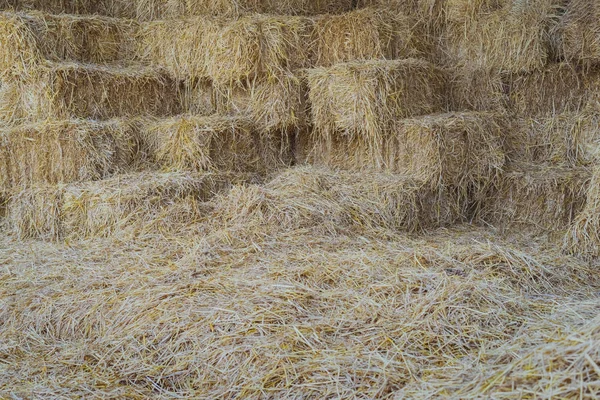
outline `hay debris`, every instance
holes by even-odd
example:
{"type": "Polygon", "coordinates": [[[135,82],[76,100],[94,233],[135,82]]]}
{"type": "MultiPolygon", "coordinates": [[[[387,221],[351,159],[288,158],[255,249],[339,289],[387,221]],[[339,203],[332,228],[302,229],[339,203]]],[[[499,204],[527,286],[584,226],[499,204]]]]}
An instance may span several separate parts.
{"type": "MultiPolygon", "coordinates": [[[[65,63],[56,63],[31,70],[28,76],[17,80],[12,83],[18,91],[18,101],[2,108],[1,120],[13,123],[51,119],[75,119],[79,118],[104,119],[148,114],[158,116],[167,116],[180,113],[181,101],[177,84],[155,69],[132,66],[121,68],[65,63]]],[[[11,96],[15,96],[14,91],[7,91],[11,96]]]]}
{"type": "Polygon", "coordinates": [[[370,61],[339,64],[329,68],[318,68],[308,70],[309,96],[312,106],[312,121],[316,129],[327,135],[337,133],[351,136],[360,136],[373,141],[391,130],[398,119],[444,111],[446,106],[445,91],[447,83],[446,73],[426,61],[413,59],[390,61],[370,61]]]}
{"type": "Polygon", "coordinates": [[[382,9],[367,8],[339,15],[324,15],[316,18],[314,25],[314,66],[328,67],[338,63],[363,60],[412,58],[419,55],[418,35],[413,30],[413,24],[410,18],[403,14],[390,9],[382,9]]]}
{"type": "Polygon", "coordinates": [[[309,158],[310,162],[327,165],[332,167],[357,170],[381,170],[396,173],[413,175],[435,187],[447,185],[466,188],[478,184],[485,186],[496,179],[501,172],[505,161],[503,150],[503,135],[508,122],[504,116],[488,113],[473,113],[442,114],[402,120],[397,122],[393,131],[374,142],[360,136],[352,137],[315,134],[314,143],[309,158]]]}
{"type": "Polygon", "coordinates": [[[561,44],[562,55],[570,62],[575,63],[579,63],[585,67],[589,67],[600,64],[600,4],[594,1],[582,0],[570,0],[566,6],[566,12],[561,19],[559,27],[557,29],[561,44]]]}
{"type": "Polygon", "coordinates": [[[434,189],[416,177],[379,173],[360,173],[333,171],[325,168],[299,167],[284,172],[265,186],[236,187],[230,193],[215,200],[217,205],[213,222],[219,226],[233,226],[246,231],[253,231],[262,236],[278,232],[314,228],[331,233],[350,228],[383,229],[416,232],[451,224],[461,219],[462,205],[457,195],[451,191],[438,188],[434,189]]]}
{"type": "Polygon", "coordinates": [[[492,190],[484,203],[481,216],[483,220],[505,229],[517,226],[522,226],[538,230],[551,232],[564,233],[568,227],[585,206],[587,189],[590,184],[591,172],[585,167],[571,167],[543,164],[514,163],[507,167],[504,175],[498,184],[497,189],[492,190]]]}
{"type": "Polygon", "coordinates": [[[49,121],[17,127],[0,131],[0,190],[15,191],[22,186],[67,183],[101,179],[115,173],[125,172],[133,163],[138,149],[138,133],[134,123],[117,120],[102,122],[76,120],[70,121],[49,121]]]}
{"type": "Polygon", "coordinates": [[[56,62],[107,63],[124,62],[133,58],[135,46],[133,38],[136,32],[137,24],[130,20],[120,20],[96,16],[52,15],[35,12],[27,14],[3,12],[0,16],[0,71],[26,75],[30,69],[48,62],[56,62]]]}
{"type": "Polygon", "coordinates": [[[150,155],[159,165],[170,170],[213,171],[264,172],[284,167],[290,160],[288,139],[275,135],[264,135],[255,130],[253,125],[247,118],[220,116],[201,117],[185,115],[152,123],[144,128],[142,136],[148,144],[150,155]]]}
{"type": "Polygon", "coordinates": [[[11,228],[19,238],[39,238],[55,240],[64,239],[79,239],[117,235],[134,235],[143,229],[168,229],[171,224],[191,223],[194,219],[198,219],[208,210],[199,204],[208,200],[218,192],[226,189],[236,182],[242,182],[250,177],[243,175],[175,172],[168,173],[142,172],[134,174],[117,176],[109,179],[68,185],[48,186],[36,186],[22,191],[12,196],[8,205],[8,218],[11,228]]]}
{"type": "Polygon", "coordinates": [[[538,70],[544,67],[549,60],[551,48],[550,31],[555,24],[557,9],[560,0],[510,1],[470,1],[459,0],[448,2],[448,26],[445,40],[450,61],[459,65],[466,65],[475,69],[489,69],[502,72],[521,72],[538,70]]]}

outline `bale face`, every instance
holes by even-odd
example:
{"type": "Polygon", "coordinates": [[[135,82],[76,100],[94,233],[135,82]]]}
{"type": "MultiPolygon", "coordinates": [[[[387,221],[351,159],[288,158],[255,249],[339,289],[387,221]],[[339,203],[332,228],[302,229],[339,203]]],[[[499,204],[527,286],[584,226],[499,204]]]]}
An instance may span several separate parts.
{"type": "Polygon", "coordinates": [[[137,25],[133,21],[96,17],[84,17],[68,15],[62,15],[54,16],[36,12],[29,14],[11,13],[5,12],[0,14],[0,68],[4,71],[10,71],[21,74],[27,73],[30,68],[43,64],[47,61],[59,62],[106,63],[127,61],[133,57],[135,47],[133,39],[137,25]]]}
{"type": "Polygon", "coordinates": [[[178,89],[174,82],[152,69],[144,68],[113,68],[72,64],[54,64],[33,70],[30,75],[15,82],[18,92],[18,101],[3,109],[0,119],[8,122],[33,121],[48,119],[66,119],[81,118],[102,119],[149,114],[159,116],[172,115],[180,112],[181,105],[178,89]]]}
{"type": "Polygon", "coordinates": [[[144,172],[142,173],[120,176],[105,180],[67,185],[34,187],[20,192],[10,199],[8,207],[8,221],[13,230],[20,238],[71,239],[79,239],[95,237],[105,237],[127,231],[135,233],[150,225],[156,230],[167,229],[173,224],[184,223],[189,224],[191,220],[200,218],[203,211],[199,204],[209,199],[217,193],[230,187],[232,183],[244,181],[248,177],[223,174],[163,173],[144,172]],[[184,216],[180,214],[178,210],[185,210],[184,216]]]}
{"type": "Polygon", "coordinates": [[[312,106],[312,118],[314,126],[325,134],[339,133],[349,136],[360,136],[370,140],[375,140],[390,130],[398,119],[444,111],[446,106],[445,91],[447,83],[446,74],[429,63],[421,60],[408,59],[396,61],[373,61],[339,64],[329,68],[318,68],[308,71],[309,95],[312,106]]]}
{"type": "Polygon", "coordinates": [[[74,120],[66,121],[45,122],[12,128],[0,132],[0,190],[13,191],[22,186],[65,183],[101,179],[115,173],[126,171],[133,163],[137,150],[138,143],[137,132],[133,124],[117,120],[104,122],[74,120]]]}
{"type": "Polygon", "coordinates": [[[340,15],[323,15],[315,19],[314,36],[314,62],[316,66],[328,67],[338,63],[361,60],[410,58],[419,55],[417,36],[413,29],[413,24],[409,18],[403,14],[387,9],[376,9],[367,8],[340,15]]]}
{"type": "Polygon", "coordinates": [[[459,0],[452,1],[447,5],[448,23],[445,41],[451,62],[459,64],[468,64],[471,68],[482,69],[490,69],[503,72],[518,72],[538,70],[544,67],[548,61],[551,44],[549,32],[552,28],[557,6],[560,0],[538,0],[526,2],[518,1],[483,1],[467,2],[459,0]]]}
{"type": "Polygon", "coordinates": [[[246,118],[217,116],[205,117],[181,116],[148,125],[144,130],[143,136],[148,146],[151,157],[163,167],[171,170],[214,171],[263,172],[283,167],[290,158],[288,146],[283,146],[289,140],[276,135],[266,135],[258,133],[246,118]]]}
{"type": "Polygon", "coordinates": [[[434,189],[414,177],[377,173],[335,172],[331,170],[311,167],[303,167],[288,170],[266,185],[235,188],[228,194],[217,199],[214,221],[218,226],[231,225],[247,228],[258,227],[267,234],[276,231],[289,231],[318,227],[330,232],[357,227],[372,229],[386,229],[415,232],[447,225],[455,222],[461,218],[461,203],[451,191],[434,189]]]}
{"type": "Polygon", "coordinates": [[[600,73],[596,71],[584,72],[568,64],[562,63],[550,66],[541,71],[525,74],[515,74],[508,76],[506,80],[509,92],[508,99],[508,107],[510,111],[523,116],[547,116],[567,112],[581,112],[587,109],[594,109],[598,110],[600,81],[600,73]]]}
{"type": "Polygon", "coordinates": [[[359,136],[353,137],[342,136],[316,135],[309,160],[313,162],[339,168],[358,170],[379,170],[415,176],[435,187],[439,185],[450,185],[456,187],[464,187],[478,183],[485,185],[496,178],[504,165],[505,159],[502,147],[502,139],[507,122],[503,117],[489,113],[458,113],[422,117],[398,121],[394,131],[377,141],[373,142],[359,136]]]}
{"type": "Polygon", "coordinates": [[[517,226],[523,226],[550,231],[564,231],[581,211],[585,205],[587,188],[590,182],[591,174],[587,168],[576,168],[539,164],[512,164],[506,171],[499,184],[497,190],[491,191],[485,203],[481,214],[484,221],[506,228],[517,226]]]}
{"type": "Polygon", "coordinates": [[[585,0],[571,0],[567,5],[567,10],[560,23],[558,30],[562,45],[562,53],[566,59],[572,62],[579,63],[588,67],[600,64],[600,5],[598,2],[585,0]]]}

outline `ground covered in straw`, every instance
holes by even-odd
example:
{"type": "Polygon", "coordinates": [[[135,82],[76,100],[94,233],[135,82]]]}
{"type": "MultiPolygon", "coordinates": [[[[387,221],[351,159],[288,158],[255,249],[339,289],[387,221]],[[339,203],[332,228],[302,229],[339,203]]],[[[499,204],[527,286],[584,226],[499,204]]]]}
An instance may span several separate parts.
{"type": "Polygon", "coordinates": [[[206,204],[207,212],[192,223],[169,224],[165,229],[126,228],[109,238],[79,241],[44,242],[35,240],[20,241],[4,231],[0,237],[0,398],[427,398],[596,398],[600,393],[600,318],[600,283],[596,267],[563,254],[551,238],[534,238],[525,233],[506,235],[489,228],[466,225],[409,235],[372,225],[328,223],[326,215],[310,224],[309,203],[290,198],[288,206],[275,202],[280,216],[292,209],[303,210],[303,223],[290,223],[297,215],[289,215],[286,223],[273,220],[264,204],[240,203],[240,192],[268,190],[268,184],[249,188],[240,187],[206,204]]]}

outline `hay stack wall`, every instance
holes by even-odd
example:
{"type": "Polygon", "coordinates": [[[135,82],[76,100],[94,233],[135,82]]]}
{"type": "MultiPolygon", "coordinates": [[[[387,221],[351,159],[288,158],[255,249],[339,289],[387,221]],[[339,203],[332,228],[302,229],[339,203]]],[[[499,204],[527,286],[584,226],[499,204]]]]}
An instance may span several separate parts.
{"type": "Polygon", "coordinates": [[[70,62],[97,63],[101,64],[123,62],[133,58],[135,54],[135,45],[134,40],[137,24],[129,20],[120,20],[93,16],[51,15],[35,12],[27,14],[3,12],[0,16],[0,71],[26,75],[31,69],[49,62],[70,62]]]}
{"type": "Polygon", "coordinates": [[[24,186],[67,183],[101,179],[115,173],[126,172],[133,165],[138,149],[138,131],[133,123],[117,120],[102,122],[74,120],[70,121],[49,121],[17,127],[0,131],[0,191],[9,192],[19,190],[24,186]]]}
{"type": "Polygon", "coordinates": [[[256,129],[251,121],[243,117],[212,116],[204,117],[185,115],[169,119],[156,121],[146,124],[141,135],[151,157],[158,165],[169,170],[210,171],[267,172],[289,165],[292,157],[290,150],[290,139],[275,135],[269,135],[256,129]]]}

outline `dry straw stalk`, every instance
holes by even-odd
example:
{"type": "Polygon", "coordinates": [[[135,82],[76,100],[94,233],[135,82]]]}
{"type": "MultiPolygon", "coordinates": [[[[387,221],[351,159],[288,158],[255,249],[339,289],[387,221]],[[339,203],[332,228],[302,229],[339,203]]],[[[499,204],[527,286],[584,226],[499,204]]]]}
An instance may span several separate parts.
{"type": "Polygon", "coordinates": [[[572,62],[582,64],[583,66],[590,67],[600,63],[600,3],[595,1],[581,0],[571,0],[566,7],[566,13],[561,19],[560,24],[557,30],[562,44],[562,53],[566,59],[572,62]]]}

